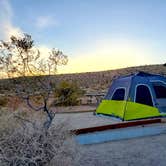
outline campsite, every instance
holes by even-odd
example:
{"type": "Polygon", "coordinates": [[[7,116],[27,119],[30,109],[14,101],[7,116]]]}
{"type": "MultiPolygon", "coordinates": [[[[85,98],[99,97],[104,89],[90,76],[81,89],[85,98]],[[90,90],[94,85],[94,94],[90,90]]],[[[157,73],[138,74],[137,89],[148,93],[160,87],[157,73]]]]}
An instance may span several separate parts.
{"type": "Polygon", "coordinates": [[[166,41],[166,1],[148,0],[62,0],[0,0],[0,166],[166,166],[166,49],[165,45],[166,41]]]}
{"type": "MultiPolygon", "coordinates": [[[[109,135],[104,135],[104,139],[97,134],[93,136],[88,132],[87,137],[78,138],[77,141],[83,145],[80,150],[83,154],[83,158],[80,162],[80,165],[120,165],[124,166],[131,165],[165,165],[166,146],[165,141],[166,136],[165,135],[165,129],[166,125],[165,122],[163,123],[141,125],[133,127],[126,127],[122,129],[113,129],[118,130],[119,134],[116,135],[115,133],[109,137],[110,132],[115,132],[113,131],[108,131],[109,135]],[[142,135],[134,135],[135,133],[139,133],[142,129],[143,132],[142,135]],[[155,127],[162,127],[162,131],[158,128],[155,127]],[[156,133],[152,130],[156,128],[156,133]],[[158,158],[155,154],[160,154],[158,158]],[[164,151],[161,154],[161,148],[164,151]]],[[[118,111],[113,113],[114,118],[109,116],[94,116],[93,112],[71,113],[69,114],[65,113],[62,115],[58,115],[56,123],[58,123],[61,121],[67,121],[70,125],[71,129],[75,129],[86,128],[90,127],[101,126],[113,124],[118,124],[123,121],[115,116],[118,111]]],[[[113,92],[112,86],[115,90],[119,85],[121,89],[123,85],[119,83],[117,86],[113,84],[105,97],[108,101],[108,95],[109,97],[112,89],[113,92]]],[[[139,73],[142,77],[146,76],[154,77],[153,80],[157,76],[157,82],[164,77],[159,78],[158,79],[159,75],[148,75],[145,73],[139,73]]],[[[110,102],[110,105],[102,108],[105,112],[103,112],[104,114],[108,113],[109,115],[112,107],[110,102]]],[[[140,118],[145,118],[146,114],[143,114],[142,117],[137,116],[140,118]]],[[[116,111],[115,106],[114,102],[113,105],[114,111],[116,111]]],[[[147,99],[147,95],[146,98],[141,98],[145,101],[142,102],[146,102],[145,99],[147,99]]],[[[148,116],[156,116],[149,113],[148,116]]],[[[96,110],[97,113],[101,113],[100,111],[96,110]]],[[[140,78],[138,84],[141,82],[140,78]]],[[[114,97],[112,100],[116,101],[114,97]]],[[[141,105],[140,108],[138,110],[142,109],[141,105]]],[[[126,78],[125,76],[121,79],[126,78]]],[[[146,111],[145,107],[143,110],[146,111]]],[[[120,100],[119,98],[116,100],[120,100]]]]}
{"type": "MultiPolygon", "coordinates": [[[[153,71],[154,68],[156,72],[156,66],[141,66],[143,67],[123,69],[124,74],[121,76],[114,77],[114,80],[108,87],[104,97],[99,103],[92,101],[89,104],[89,98],[87,98],[85,94],[85,100],[82,105],[72,106],[60,106],[56,107],[53,105],[52,109],[55,113],[55,117],[52,123],[53,126],[57,126],[61,124],[69,131],[76,131],[79,129],[95,128],[102,125],[100,131],[93,132],[85,134],[77,134],[69,141],[71,145],[65,145],[66,150],[62,151],[62,153],[69,153],[69,160],[66,160],[68,164],[85,165],[117,165],[137,165],[156,165],[156,163],[160,163],[160,165],[165,165],[165,156],[166,150],[165,137],[165,131],[166,124],[164,120],[164,113],[160,114],[148,114],[147,108],[153,111],[156,108],[146,105],[143,108],[141,103],[139,110],[143,109],[147,113],[139,114],[131,114],[130,117],[137,115],[140,119],[133,120],[120,118],[120,116],[125,114],[123,109],[121,115],[115,108],[120,107],[120,103],[116,107],[114,102],[122,102],[127,99],[120,93],[121,101],[118,97],[118,100],[109,100],[116,95],[111,95],[111,90],[115,94],[118,87],[122,88],[122,86],[131,85],[131,83],[121,84],[119,80],[117,85],[115,86],[116,80],[129,78],[130,77],[146,77],[143,83],[145,86],[146,79],[155,79],[163,82],[165,78],[157,73],[153,74],[147,74],[148,70],[153,71]],[[112,102],[108,105],[101,108],[103,101],[110,101],[112,102]],[[146,73],[137,73],[138,68],[146,69],[146,73]],[[117,127],[115,125],[111,131],[111,125],[125,124],[130,123],[125,126],[117,127]],[[74,160],[71,162],[72,155],[76,155],[78,160],[74,160]],[[140,123],[135,125],[131,124],[132,122],[140,123]],[[104,126],[110,126],[106,129],[102,129],[104,126]],[[156,158],[156,153],[161,155],[156,158]],[[132,72],[126,74],[126,71],[132,72]],[[112,107],[115,112],[112,113],[112,107]],[[161,117],[162,122],[159,121],[161,117]],[[113,101],[113,107],[111,105],[113,101]]],[[[45,121],[45,115],[41,112],[34,112],[33,109],[29,115],[29,109],[26,105],[26,103],[21,103],[13,98],[14,103],[9,105],[9,109],[14,109],[21,110],[24,112],[14,111],[14,116],[24,119],[24,118],[33,122],[33,119],[40,118],[40,121],[45,121]]],[[[126,96],[130,97],[130,103],[132,100],[131,96],[125,92],[126,96]]],[[[12,119],[11,123],[21,123],[12,119]]],[[[8,112],[5,116],[1,114],[2,118],[7,118],[8,112]]],[[[64,79],[68,78],[68,75],[63,75],[64,79]]],[[[0,107],[4,110],[9,103],[5,106],[0,107]]],[[[135,80],[135,84],[142,82],[140,78],[138,83],[135,80]]],[[[76,78],[81,79],[81,74],[76,78]]],[[[163,66],[157,66],[158,70],[163,66]]],[[[116,71],[122,74],[122,70],[116,71]]],[[[156,100],[153,95],[153,102],[156,100]]],[[[143,100],[147,99],[147,95],[146,98],[142,98],[143,100]]],[[[26,125],[31,126],[28,122],[26,125]]],[[[62,165],[65,165],[64,160],[62,165]]],[[[115,71],[108,71],[111,73],[115,71]]],[[[87,73],[88,75],[93,73],[87,73]]],[[[100,74],[99,72],[94,74],[100,74]]],[[[73,77],[77,77],[74,74],[73,77]]],[[[2,120],[2,126],[4,125],[2,120]]]]}

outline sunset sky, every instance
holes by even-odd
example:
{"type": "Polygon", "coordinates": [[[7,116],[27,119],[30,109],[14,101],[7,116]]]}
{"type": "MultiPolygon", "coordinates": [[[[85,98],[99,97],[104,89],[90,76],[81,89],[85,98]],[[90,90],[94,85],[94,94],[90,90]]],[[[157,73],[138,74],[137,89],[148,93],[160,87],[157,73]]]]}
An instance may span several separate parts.
{"type": "Polygon", "coordinates": [[[58,48],[69,56],[69,62],[67,66],[59,68],[59,73],[69,73],[93,71],[107,70],[138,65],[166,63],[166,0],[0,0],[0,39],[8,40],[10,35],[14,34],[17,35],[23,33],[31,34],[36,44],[41,50],[44,56],[47,56],[47,52],[53,47],[58,48]]]}

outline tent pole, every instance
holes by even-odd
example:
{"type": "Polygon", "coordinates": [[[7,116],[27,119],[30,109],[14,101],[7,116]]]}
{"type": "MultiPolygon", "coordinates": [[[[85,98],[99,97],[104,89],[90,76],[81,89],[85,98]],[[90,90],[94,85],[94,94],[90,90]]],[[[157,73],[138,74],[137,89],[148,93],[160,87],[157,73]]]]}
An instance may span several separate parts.
{"type": "Polygon", "coordinates": [[[125,121],[125,116],[127,105],[127,104],[131,90],[133,78],[133,76],[132,76],[129,87],[129,89],[126,100],[124,111],[123,117],[122,121],[125,121]]]}

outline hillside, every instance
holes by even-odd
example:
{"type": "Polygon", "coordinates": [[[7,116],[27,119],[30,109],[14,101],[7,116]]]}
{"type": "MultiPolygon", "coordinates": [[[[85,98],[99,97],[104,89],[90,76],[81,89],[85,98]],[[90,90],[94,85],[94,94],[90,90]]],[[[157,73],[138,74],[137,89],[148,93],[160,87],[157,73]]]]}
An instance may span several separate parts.
{"type": "Polygon", "coordinates": [[[113,79],[119,76],[125,75],[137,72],[138,71],[142,71],[156,74],[160,74],[166,76],[166,66],[160,65],[147,65],[145,66],[141,66],[124,68],[120,69],[103,71],[95,72],[80,73],[74,74],[68,74],[58,75],[56,76],[58,81],[62,80],[66,80],[76,82],[83,88],[87,89],[100,90],[102,89],[103,90],[107,88],[109,86],[113,79]]]}
{"type": "MultiPolygon", "coordinates": [[[[75,82],[82,88],[87,90],[88,91],[97,91],[106,90],[111,83],[114,78],[120,76],[129,74],[134,73],[138,71],[142,71],[156,74],[160,74],[166,76],[166,66],[162,65],[147,65],[145,66],[141,66],[124,68],[120,69],[103,71],[95,72],[80,73],[72,74],[62,74],[54,76],[52,76],[52,81],[56,83],[58,83],[63,80],[75,82]]],[[[8,91],[12,91],[12,85],[7,84],[8,80],[1,80],[0,83],[1,94],[3,90],[8,91]]]]}

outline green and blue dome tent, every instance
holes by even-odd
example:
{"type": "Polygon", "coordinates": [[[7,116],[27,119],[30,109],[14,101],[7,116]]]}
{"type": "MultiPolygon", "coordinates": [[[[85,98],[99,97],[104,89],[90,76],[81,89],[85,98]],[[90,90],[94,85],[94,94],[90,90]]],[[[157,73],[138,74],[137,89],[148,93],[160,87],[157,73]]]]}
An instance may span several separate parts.
{"type": "Polygon", "coordinates": [[[100,104],[96,111],[97,114],[103,114],[117,117],[123,120],[132,120],[148,118],[157,117],[162,117],[166,116],[166,77],[164,77],[160,75],[151,74],[143,72],[140,72],[126,76],[120,77],[114,80],[112,83],[111,87],[109,89],[107,94],[100,104]]]}

